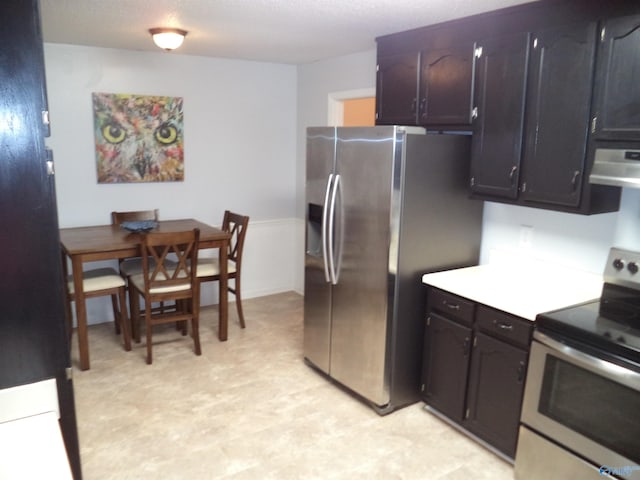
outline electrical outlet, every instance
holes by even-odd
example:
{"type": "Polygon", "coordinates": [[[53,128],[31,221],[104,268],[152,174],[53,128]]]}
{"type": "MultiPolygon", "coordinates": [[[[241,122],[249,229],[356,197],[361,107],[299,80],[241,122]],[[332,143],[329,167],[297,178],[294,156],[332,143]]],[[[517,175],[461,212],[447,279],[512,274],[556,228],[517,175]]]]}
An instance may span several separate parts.
{"type": "Polygon", "coordinates": [[[520,229],[519,246],[522,248],[531,248],[533,239],[533,226],[527,225],[521,225],[520,229]]]}

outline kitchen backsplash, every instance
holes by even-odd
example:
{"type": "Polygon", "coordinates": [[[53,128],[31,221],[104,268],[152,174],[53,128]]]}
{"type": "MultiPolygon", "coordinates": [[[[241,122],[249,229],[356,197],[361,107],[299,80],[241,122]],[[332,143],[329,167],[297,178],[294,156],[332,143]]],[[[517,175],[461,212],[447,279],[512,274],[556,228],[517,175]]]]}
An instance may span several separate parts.
{"type": "Polygon", "coordinates": [[[602,274],[609,250],[613,246],[634,250],[640,250],[640,189],[624,188],[620,210],[613,213],[585,216],[486,202],[483,223],[483,237],[480,264],[490,263],[495,256],[495,251],[502,251],[552,262],[569,267],[602,274]]]}

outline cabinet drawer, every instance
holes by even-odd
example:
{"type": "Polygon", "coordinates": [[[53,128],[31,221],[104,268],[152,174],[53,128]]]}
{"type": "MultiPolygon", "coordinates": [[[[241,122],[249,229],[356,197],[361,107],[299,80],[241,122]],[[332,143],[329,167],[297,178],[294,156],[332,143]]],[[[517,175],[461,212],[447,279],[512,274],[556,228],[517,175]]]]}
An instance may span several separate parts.
{"type": "Polygon", "coordinates": [[[493,336],[510,342],[528,349],[533,328],[533,323],[523,319],[480,305],[478,306],[477,321],[476,323],[479,329],[493,336]]]}
{"type": "Polygon", "coordinates": [[[468,300],[435,288],[430,288],[428,296],[428,308],[446,315],[448,318],[457,320],[470,326],[473,322],[475,303],[468,300]]]}

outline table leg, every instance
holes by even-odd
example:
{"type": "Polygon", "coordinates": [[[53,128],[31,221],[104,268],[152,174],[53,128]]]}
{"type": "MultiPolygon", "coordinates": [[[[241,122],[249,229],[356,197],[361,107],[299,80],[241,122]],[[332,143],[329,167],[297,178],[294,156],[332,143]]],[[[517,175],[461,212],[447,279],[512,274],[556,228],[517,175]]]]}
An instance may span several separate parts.
{"type": "Polygon", "coordinates": [[[80,362],[80,366],[81,370],[88,370],[90,367],[88,341],[86,302],[85,296],[83,290],[83,263],[81,258],[74,256],[72,259],[72,272],[74,283],[74,296],[76,312],[77,327],[80,362]]]}
{"type": "Polygon", "coordinates": [[[220,269],[219,294],[219,334],[218,336],[220,341],[226,341],[228,337],[228,257],[227,253],[228,249],[228,240],[223,243],[220,249],[219,257],[220,269]]]}
{"type": "Polygon", "coordinates": [[[68,272],[67,257],[65,252],[61,250],[61,256],[63,276],[65,300],[65,316],[67,333],[67,337],[69,344],[69,350],[71,347],[71,342],[73,330],[73,318],[71,310],[71,303],[69,300],[69,291],[67,283],[67,279],[69,274],[68,272]]]}

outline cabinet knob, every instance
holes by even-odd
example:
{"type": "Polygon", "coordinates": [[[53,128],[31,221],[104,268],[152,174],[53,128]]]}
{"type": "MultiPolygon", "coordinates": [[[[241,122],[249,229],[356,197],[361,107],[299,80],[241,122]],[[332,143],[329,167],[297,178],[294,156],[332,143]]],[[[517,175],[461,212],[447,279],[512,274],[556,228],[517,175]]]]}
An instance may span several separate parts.
{"type": "Polygon", "coordinates": [[[456,310],[456,311],[460,309],[460,306],[457,304],[453,304],[443,300],[443,305],[444,305],[451,310],[456,310]]]}
{"type": "Polygon", "coordinates": [[[513,325],[504,322],[500,322],[496,320],[493,321],[493,322],[495,326],[501,330],[508,331],[514,330],[513,329],[513,325]]]}
{"type": "Polygon", "coordinates": [[[424,97],[420,100],[419,107],[419,114],[426,116],[426,104],[427,100],[426,97],[424,97]]]}
{"type": "Polygon", "coordinates": [[[576,191],[578,184],[578,179],[580,175],[581,172],[577,170],[575,171],[574,171],[571,182],[572,187],[574,192],[576,191]]]}

